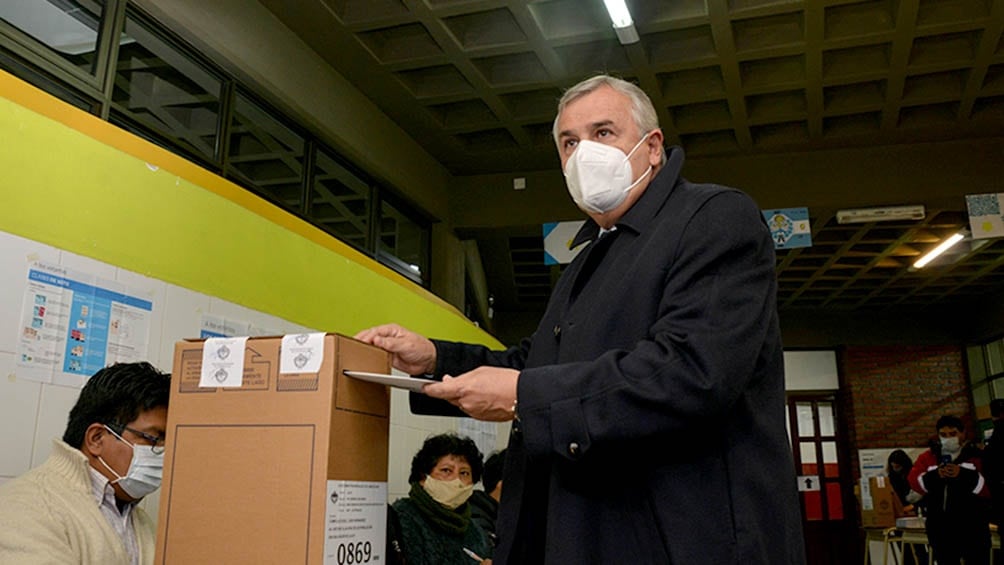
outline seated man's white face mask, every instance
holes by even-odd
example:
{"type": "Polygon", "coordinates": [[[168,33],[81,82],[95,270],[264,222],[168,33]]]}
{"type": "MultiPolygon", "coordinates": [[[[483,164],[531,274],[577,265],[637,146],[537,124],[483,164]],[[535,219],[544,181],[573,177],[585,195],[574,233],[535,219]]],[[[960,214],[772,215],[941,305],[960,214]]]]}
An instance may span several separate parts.
{"type": "Polygon", "coordinates": [[[639,184],[653,170],[651,165],[638,179],[634,180],[630,159],[633,154],[648,138],[652,130],[643,136],[626,156],[618,147],[587,140],[579,141],[575,151],[566,163],[564,172],[569,193],[579,208],[585,211],[602,214],[617,208],[625,199],[629,191],[639,184]]]}
{"type": "Polygon", "coordinates": [[[97,460],[116,477],[110,484],[118,484],[126,494],[135,499],[141,499],[161,486],[164,454],[154,454],[149,446],[142,445],[138,446],[127,441],[119,434],[106,425],[105,428],[119,440],[132,448],[133,453],[130,465],[125,476],[120,475],[113,469],[99,456],[97,460]]]}

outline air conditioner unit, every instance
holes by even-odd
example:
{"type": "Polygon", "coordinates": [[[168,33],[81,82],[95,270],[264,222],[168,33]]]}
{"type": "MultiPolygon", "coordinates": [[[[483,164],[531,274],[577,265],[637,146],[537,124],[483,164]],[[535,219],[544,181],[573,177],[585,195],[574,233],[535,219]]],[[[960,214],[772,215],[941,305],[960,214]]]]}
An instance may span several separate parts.
{"type": "Polygon", "coordinates": [[[896,206],[839,210],[836,215],[838,224],[859,223],[885,221],[921,220],[925,218],[925,207],[921,205],[905,205],[903,206],[896,206]]]}

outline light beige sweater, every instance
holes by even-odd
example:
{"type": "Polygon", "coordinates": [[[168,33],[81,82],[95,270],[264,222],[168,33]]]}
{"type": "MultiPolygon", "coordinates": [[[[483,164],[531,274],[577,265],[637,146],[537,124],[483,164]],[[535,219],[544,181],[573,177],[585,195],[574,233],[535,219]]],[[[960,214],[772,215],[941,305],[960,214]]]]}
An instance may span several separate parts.
{"type": "MultiPolygon", "coordinates": [[[[129,565],[129,559],[123,542],[102,514],[92,491],[88,459],[82,452],[59,440],[54,440],[53,451],[45,463],[0,487],[0,565],[129,565]]],[[[146,513],[137,506],[131,514],[140,552],[140,563],[153,564],[155,541],[155,525],[146,513]]]]}

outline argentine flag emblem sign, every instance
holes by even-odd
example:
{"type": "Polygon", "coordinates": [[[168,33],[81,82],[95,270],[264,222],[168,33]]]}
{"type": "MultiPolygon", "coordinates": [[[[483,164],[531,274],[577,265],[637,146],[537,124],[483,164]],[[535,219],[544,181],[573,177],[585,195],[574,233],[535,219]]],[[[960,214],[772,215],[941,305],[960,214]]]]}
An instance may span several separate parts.
{"type": "Polygon", "coordinates": [[[585,222],[581,221],[552,222],[543,224],[544,258],[544,265],[566,264],[571,262],[581,249],[585,247],[585,244],[579,246],[574,249],[570,249],[571,242],[585,222]]]}
{"type": "Polygon", "coordinates": [[[807,207],[793,208],[769,210],[762,211],[764,217],[770,230],[776,249],[785,249],[807,247],[811,247],[811,229],[807,207]]]}

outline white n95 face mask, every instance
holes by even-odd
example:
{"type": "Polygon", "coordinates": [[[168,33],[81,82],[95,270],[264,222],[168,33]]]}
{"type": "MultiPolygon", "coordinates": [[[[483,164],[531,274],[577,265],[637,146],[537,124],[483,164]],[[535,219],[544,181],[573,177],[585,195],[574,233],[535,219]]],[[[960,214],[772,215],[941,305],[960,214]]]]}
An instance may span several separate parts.
{"type": "Polygon", "coordinates": [[[121,476],[100,457],[98,459],[116,478],[111,484],[118,484],[126,494],[135,499],[140,499],[153,492],[161,485],[163,466],[163,453],[155,454],[149,446],[142,445],[138,446],[127,441],[109,427],[105,426],[108,431],[115,435],[118,439],[132,448],[133,453],[130,465],[125,476],[121,476]]]}
{"type": "Polygon", "coordinates": [[[436,479],[427,475],[422,486],[430,496],[432,498],[441,504],[452,510],[462,505],[469,499],[473,492],[473,484],[466,485],[459,479],[454,479],[447,481],[436,479]]]}
{"type": "Polygon", "coordinates": [[[956,437],[952,437],[948,438],[940,438],[939,437],[942,449],[942,453],[954,455],[958,454],[961,450],[959,439],[956,437]]]}
{"type": "Polygon", "coordinates": [[[618,147],[587,140],[579,141],[575,151],[566,163],[564,172],[569,193],[579,208],[587,212],[606,213],[616,208],[625,200],[627,193],[646,177],[652,170],[652,166],[636,180],[633,180],[633,173],[629,159],[648,137],[653,132],[647,132],[626,156],[618,147]]]}

